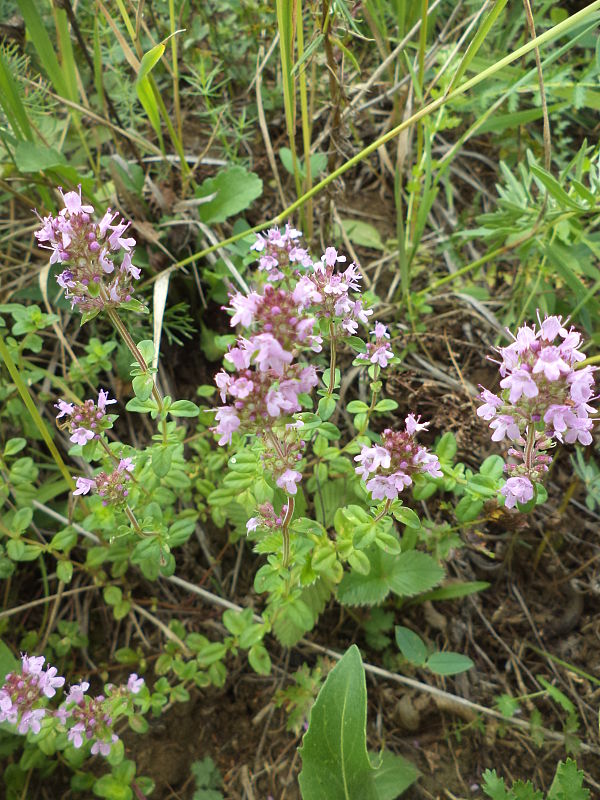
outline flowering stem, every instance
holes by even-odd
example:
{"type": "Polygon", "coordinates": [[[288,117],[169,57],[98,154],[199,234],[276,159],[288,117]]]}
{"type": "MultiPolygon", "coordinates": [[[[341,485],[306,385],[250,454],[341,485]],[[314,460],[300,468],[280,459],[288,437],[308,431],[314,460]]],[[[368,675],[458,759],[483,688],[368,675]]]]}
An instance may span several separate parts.
{"type": "Polygon", "coordinates": [[[125,511],[134,529],[139,535],[143,535],[143,532],[133,512],[127,504],[125,507],[125,511]]]}
{"type": "Polygon", "coordinates": [[[376,522],[378,521],[386,515],[389,511],[392,501],[389,497],[386,501],[385,505],[381,512],[375,517],[373,521],[376,522]]]}
{"type": "Polygon", "coordinates": [[[285,569],[288,567],[290,558],[290,542],[289,527],[295,508],[295,501],[293,497],[289,495],[286,514],[282,524],[283,547],[282,560],[282,565],[285,569]]]}
{"type": "Polygon", "coordinates": [[[528,425],[527,440],[524,456],[524,463],[529,473],[534,467],[533,460],[535,445],[535,427],[531,424],[529,427],[528,425]]]}
{"type": "MultiPolygon", "coordinates": [[[[137,347],[130,334],[115,309],[108,307],[107,313],[112,323],[123,339],[132,354],[144,372],[148,372],[148,366],[142,354],[137,347]]],[[[152,395],[157,405],[158,411],[161,418],[161,428],[163,445],[167,445],[167,431],[166,420],[162,415],[164,406],[161,395],[153,378],[152,395]]]]}
{"type": "Polygon", "coordinates": [[[330,371],[328,392],[328,396],[332,396],[335,386],[336,351],[335,331],[333,323],[330,323],[329,329],[330,339],[330,371]]]}

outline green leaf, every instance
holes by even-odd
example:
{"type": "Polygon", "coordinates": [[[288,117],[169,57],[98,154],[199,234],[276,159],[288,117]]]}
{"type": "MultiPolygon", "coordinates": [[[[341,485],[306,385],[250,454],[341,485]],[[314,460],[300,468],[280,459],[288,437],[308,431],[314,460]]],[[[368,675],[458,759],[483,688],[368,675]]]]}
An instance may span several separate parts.
{"type": "Polygon", "coordinates": [[[392,560],[397,557],[390,557],[377,548],[372,548],[367,555],[370,563],[370,569],[367,575],[355,572],[344,574],[343,578],[338,587],[337,592],[338,601],[344,605],[376,605],[381,603],[390,592],[390,575],[392,567],[392,560]]]}
{"type": "Polygon", "coordinates": [[[264,646],[259,644],[252,646],[248,652],[248,660],[250,665],[254,671],[261,675],[269,675],[271,671],[271,660],[269,654],[264,646]]]}
{"type": "Polygon", "coordinates": [[[179,400],[174,402],[173,402],[169,408],[169,415],[176,417],[196,417],[199,413],[200,409],[196,404],[191,401],[185,400],[179,400]]]}
{"type": "Polygon", "coordinates": [[[346,410],[351,414],[364,413],[369,410],[369,406],[365,403],[361,401],[357,400],[353,400],[346,406],[346,410]]]}
{"type": "Polygon", "coordinates": [[[575,707],[571,700],[559,689],[548,681],[542,676],[538,676],[538,681],[542,684],[549,694],[551,698],[567,712],[573,715],[576,711],[575,707]]]}
{"type": "Polygon", "coordinates": [[[41,545],[33,544],[26,544],[18,539],[11,539],[6,546],[6,552],[10,559],[14,561],[31,561],[36,559],[42,551],[41,545]]]}
{"type": "Polygon", "coordinates": [[[60,560],[57,565],[57,570],[56,570],[58,579],[66,584],[70,583],[73,573],[73,563],[68,560],[60,560]]]}
{"type": "Polygon", "coordinates": [[[151,462],[152,470],[157,477],[163,477],[167,475],[171,468],[173,453],[173,448],[169,446],[155,446],[152,450],[152,460],[151,462]]]}
{"type": "Polygon", "coordinates": [[[427,659],[426,666],[433,672],[440,675],[451,675],[466,671],[474,666],[473,661],[468,657],[458,653],[452,652],[435,652],[427,659]]]}
{"type": "Polygon", "coordinates": [[[421,523],[419,517],[412,509],[402,506],[392,511],[394,517],[409,528],[414,529],[421,529],[421,523]]]}
{"type": "Polygon", "coordinates": [[[407,628],[402,626],[395,626],[395,636],[396,642],[403,656],[410,662],[416,666],[421,666],[426,662],[428,654],[427,647],[419,635],[407,628]]]}
{"type": "Polygon", "coordinates": [[[382,399],[375,405],[374,410],[378,412],[384,412],[396,410],[398,408],[398,404],[396,401],[389,399],[382,399]]]}
{"type": "Polygon", "coordinates": [[[132,800],[133,796],[132,790],[125,784],[111,774],[104,775],[94,783],[93,790],[95,794],[108,800],[132,800]]]}
{"type": "Polygon", "coordinates": [[[419,772],[413,764],[402,757],[385,750],[381,756],[381,761],[374,776],[378,800],[394,800],[408,788],[419,777],[419,772]]]}
{"type": "Polygon", "coordinates": [[[132,386],[135,396],[142,402],[146,401],[151,395],[154,384],[154,380],[152,375],[145,373],[146,374],[139,375],[134,378],[133,377],[132,386]]]}
{"type": "Polygon", "coordinates": [[[4,683],[4,679],[7,674],[18,669],[19,665],[19,661],[15,657],[5,643],[0,638],[0,686],[4,683]]]}
{"type": "Polygon", "coordinates": [[[556,178],[535,163],[530,163],[530,170],[545,187],[550,195],[556,200],[561,207],[577,211],[583,211],[582,206],[570,197],[556,178]]]}
{"type": "Polygon", "coordinates": [[[475,520],[480,514],[484,505],[484,501],[473,497],[469,495],[464,495],[455,508],[455,514],[458,521],[462,523],[475,520]]]}
{"type": "Polygon", "coordinates": [[[303,744],[299,751],[302,759],[302,770],[299,777],[299,782],[303,800],[379,800],[374,780],[375,771],[371,765],[366,746],[366,705],[367,699],[364,669],[357,646],[353,644],[328,676],[312,708],[309,728],[303,739],[303,744]]]}
{"type": "Polygon", "coordinates": [[[417,551],[408,551],[393,557],[394,562],[390,579],[390,586],[393,592],[401,596],[409,596],[430,590],[444,578],[444,571],[430,555],[417,551]]]}
{"type": "Polygon", "coordinates": [[[547,800],[589,800],[590,796],[590,791],[583,787],[584,772],[578,770],[575,761],[569,759],[565,762],[559,762],[554,780],[548,793],[547,800]]]}
{"type": "Polygon", "coordinates": [[[149,75],[164,53],[165,47],[165,43],[159,43],[144,54],[141,60],[135,86],[138,97],[155,131],[160,135],[160,116],[156,99],[154,93],[149,75]]]}
{"type": "Polygon", "coordinates": [[[14,152],[15,162],[20,172],[29,173],[34,173],[67,163],[63,155],[54,149],[27,141],[22,141],[15,147],[14,152]]]}
{"type": "Polygon", "coordinates": [[[334,397],[330,396],[324,396],[319,400],[317,411],[321,419],[324,421],[328,420],[334,412],[336,407],[336,401],[334,397]]]}
{"type": "Polygon", "coordinates": [[[423,602],[429,600],[435,601],[452,599],[466,596],[489,588],[490,584],[484,581],[474,581],[472,582],[456,582],[443,586],[421,595],[419,600],[423,602]]]}
{"type": "Polygon", "coordinates": [[[6,443],[4,450],[4,457],[8,457],[14,455],[23,450],[26,445],[26,439],[19,437],[15,438],[9,439],[6,443]]]}
{"type": "Polygon", "coordinates": [[[456,439],[453,433],[448,432],[442,436],[435,449],[436,454],[441,461],[450,462],[454,459],[457,451],[457,444],[456,439]]]}
{"type": "MultiPolygon", "coordinates": [[[[486,770],[483,774],[484,784],[482,788],[485,794],[493,800],[510,800],[511,796],[506,789],[503,778],[498,777],[495,770],[486,770]]],[[[514,800],[514,796],[513,794],[512,800],[514,800]]]]}
{"type": "Polygon", "coordinates": [[[247,170],[241,166],[234,166],[228,169],[220,171],[215,177],[205,180],[196,191],[196,197],[201,198],[215,194],[216,196],[207,202],[199,206],[198,211],[201,220],[208,224],[220,223],[233,216],[247,209],[262,193],[262,180],[254,173],[247,170]]]}
{"type": "Polygon", "coordinates": [[[340,219],[341,225],[351,242],[356,245],[377,250],[384,250],[384,246],[379,231],[371,224],[360,220],[344,219],[340,219]]]}

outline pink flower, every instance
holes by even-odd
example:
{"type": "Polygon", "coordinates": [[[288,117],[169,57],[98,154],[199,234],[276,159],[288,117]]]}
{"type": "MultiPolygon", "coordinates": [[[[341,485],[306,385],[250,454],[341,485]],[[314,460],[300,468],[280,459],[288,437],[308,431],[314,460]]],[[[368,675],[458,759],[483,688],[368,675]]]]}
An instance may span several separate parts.
{"type": "Polygon", "coordinates": [[[60,400],[54,407],[59,409],[60,413],[58,414],[56,418],[59,419],[64,416],[71,416],[74,411],[74,404],[60,400]]]}
{"type": "Polygon", "coordinates": [[[479,399],[484,400],[484,404],[477,409],[477,415],[488,421],[494,417],[498,408],[502,406],[502,400],[484,387],[479,399]]]}
{"type": "Polygon", "coordinates": [[[421,416],[419,414],[416,418],[414,414],[409,414],[405,419],[406,432],[412,435],[417,433],[423,430],[427,430],[430,423],[420,423],[421,416]]]}
{"type": "Polygon", "coordinates": [[[346,257],[338,255],[337,250],[332,247],[327,247],[324,253],[321,257],[321,261],[327,266],[332,267],[336,265],[336,262],[340,262],[342,263],[346,261],[346,257]]]}
{"type": "Polygon", "coordinates": [[[85,694],[89,688],[89,683],[84,681],[83,683],[77,684],[71,686],[65,700],[66,703],[73,702],[78,705],[83,702],[85,694]]]}
{"type": "Polygon", "coordinates": [[[249,327],[252,323],[261,298],[256,292],[251,292],[248,296],[238,293],[231,298],[231,306],[235,312],[230,321],[230,325],[233,327],[239,324],[245,327],[249,327]]]}
{"type": "Polygon", "coordinates": [[[73,493],[73,495],[85,495],[89,493],[96,485],[95,480],[82,477],[78,477],[76,480],[76,488],[73,493]]]}
{"type": "Polygon", "coordinates": [[[534,488],[531,482],[527,477],[521,476],[516,476],[508,479],[500,491],[505,497],[505,507],[512,508],[518,503],[525,504],[533,498],[534,494],[534,488]]]}
{"type": "Polygon", "coordinates": [[[222,369],[215,377],[215,382],[220,392],[222,402],[225,402],[226,400],[227,393],[232,381],[231,376],[222,369]]]}
{"type": "Polygon", "coordinates": [[[218,409],[215,416],[218,423],[215,429],[217,433],[221,434],[218,444],[220,445],[229,444],[232,439],[232,435],[240,426],[240,420],[235,410],[227,405],[218,409]]]}
{"type": "Polygon", "coordinates": [[[70,728],[67,734],[67,738],[73,745],[77,750],[81,747],[83,743],[83,737],[86,732],[85,726],[83,722],[77,722],[74,726],[70,728]]]}
{"type": "MultiPolygon", "coordinates": [[[[563,338],[567,337],[568,334],[567,330],[563,327],[562,317],[558,316],[550,316],[545,318],[543,322],[540,322],[541,338],[547,341],[551,342],[559,335],[563,338]]],[[[539,320],[539,313],[538,315],[538,322],[539,320]]]]}
{"type": "Polygon", "coordinates": [[[532,398],[537,396],[539,392],[538,386],[529,372],[524,369],[518,369],[511,374],[500,381],[501,388],[510,388],[510,393],[509,398],[510,402],[514,404],[520,399],[523,394],[528,398],[532,398]]]}
{"type": "Polygon", "coordinates": [[[260,523],[260,521],[259,517],[253,517],[248,520],[246,524],[247,532],[250,532],[256,530],[260,523]]]}
{"type": "Polygon", "coordinates": [[[30,730],[35,734],[39,733],[41,729],[41,720],[45,717],[46,711],[44,708],[38,708],[24,712],[18,724],[17,729],[19,734],[23,735],[27,734],[30,730]]]}
{"type": "Polygon", "coordinates": [[[297,483],[301,482],[302,477],[301,473],[296,470],[290,469],[286,469],[282,475],[277,478],[276,482],[277,486],[291,495],[295,495],[297,491],[297,483]]]}
{"type": "Polygon", "coordinates": [[[370,479],[366,484],[367,489],[375,500],[392,499],[396,499],[400,490],[406,486],[411,485],[411,478],[401,473],[395,473],[394,475],[388,476],[376,476],[370,479]]]}
{"type": "Polygon", "coordinates": [[[42,690],[44,695],[49,698],[53,697],[56,693],[56,689],[61,687],[64,685],[65,681],[64,677],[58,676],[57,678],[57,669],[54,667],[49,667],[45,672],[40,675],[40,680],[39,685],[42,690]]]}
{"type": "Polygon", "coordinates": [[[500,415],[491,422],[489,427],[494,430],[494,434],[492,436],[492,441],[502,441],[506,436],[513,441],[518,441],[521,437],[519,427],[512,416],[508,415],[500,415]]]}
{"type": "Polygon", "coordinates": [[[108,392],[101,389],[99,392],[97,406],[100,411],[105,412],[107,404],[114,404],[118,401],[115,399],[109,399],[108,400],[109,396],[108,392]]]}
{"type": "Polygon", "coordinates": [[[390,467],[391,457],[387,449],[379,445],[371,447],[363,446],[360,453],[354,457],[355,461],[359,462],[359,467],[355,468],[356,473],[364,479],[366,479],[370,473],[380,468],[387,469],[390,467]]]}
{"type": "Polygon", "coordinates": [[[254,350],[254,360],[258,366],[260,371],[264,371],[271,369],[278,375],[282,375],[284,367],[292,362],[293,358],[291,353],[283,349],[278,340],[268,333],[264,333],[253,337],[250,341],[254,350]]]}
{"type": "Polygon", "coordinates": [[[138,694],[141,690],[144,684],[144,678],[138,678],[137,673],[133,673],[128,677],[127,688],[132,694],[138,694]]]}
{"type": "Polygon", "coordinates": [[[69,437],[71,442],[83,446],[88,442],[94,439],[95,435],[93,431],[80,427],[73,430],[72,435],[69,437]]]}
{"type": "Polygon", "coordinates": [[[536,362],[533,368],[533,373],[536,374],[542,372],[548,381],[557,381],[563,375],[565,375],[571,371],[571,367],[565,362],[561,356],[561,350],[557,347],[549,346],[542,349],[536,362]]]}

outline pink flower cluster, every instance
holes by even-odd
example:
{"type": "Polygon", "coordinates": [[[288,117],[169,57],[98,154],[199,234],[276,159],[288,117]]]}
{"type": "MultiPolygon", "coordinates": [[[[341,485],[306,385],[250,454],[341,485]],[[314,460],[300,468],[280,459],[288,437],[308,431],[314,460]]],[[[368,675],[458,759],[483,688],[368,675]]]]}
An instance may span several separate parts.
{"type": "Polygon", "coordinates": [[[387,367],[390,361],[394,356],[393,352],[390,347],[389,340],[390,336],[385,325],[376,321],[374,330],[370,332],[375,338],[375,342],[367,342],[367,349],[366,353],[362,353],[357,356],[357,360],[362,361],[366,361],[383,368],[387,367]]]}
{"type": "Polygon", "coordinates": [[[362,277],[356,266],[352,263],[343,271],[338,270],[337,264],[346,262],[346,257],[338,254],[336,248],[328,247],[319,262],[312,264],[312,271],[299,278],[293,292],[294,299],[300,309],[306,309],[313,305],[318,307],[319,316],[330,321],[330,324],[339,325],[344,335],[353,335],[358,331],[358,323],[368,324],[368,318],[374,311],[365,308],[361,299],[351,296],[351,292],[360,293],[360,281],[362,277]]]}
{"type": "Polygon", "coordinates": [[[256,242],[250,248],[260,254],[259,261],[259,270],[266,272],[268,281],[275,281],[284,277],[283,269],[288,270],[296,266],[308,267],[313,263],[306,250],[298,246],[297,241],[302,235],[301,231],[295,230],[287,224],[282,232],[277,228],[270,229],[265,235],[257,234],[256,242]]]}
{"type": "Polygon", "coordinates": [[[518,460],[506,468],[510,476],[501,490],[508,508],[514,507],[517,502],[525,503],[534,498],[534,483],[542,478],[553,458],[545,452],[554,445],[554,441],[591,445],[593,420],[588,416],[597,412],[589,403],[594,399],[594,367],[577,368],[578,363],[585,360],[585,354],[580,351],[582,337],[574,328],[567,329],[560,316],[546,316],[542,322],[538,316],[538,325],[523,325],[518,331],[511,344],[497,349],[501,357],[499,364],[502,392],[499,396],[482,387],[481,401],[477,414],[490,423],[493,441],[502,441],[506,437],[515,445],[507,451],[518,460]]]}
{"type": "Polygon", "coordinates": [[[90,399],[85,401],[81,406],[61,400],[54,407],[60,410],[57,416],[57,420],[66,417],[59,427],[68,429],[70,436],[70,441],[75,444],[84,445],[91,440],[99,438],[101,433],[111,424],[106,415],[106,406],[118,402],[114,399],[109,399],[108,392],[100,390],[97,403],[90,399]]]}
{"type": "Polygon", "coordinates": [[[269,501],[258,506],[258,515],[249,519],[246,524],[247,532],[250,533],[260,527],[272,530],[276,530],[280,529],[288,511],[288,504],[283,504],[280,515],[276,513],[273,506],[269,501]]]}
{"type": "Polygon", "coordinates": [[[417,444],[415,436],[420,430],[426,430],[429,423],[419,423],[420,418],[410,414],[405,418],[405,431],[393,431],[388,429],[383,432],[381,444],[370,447],[364,446],[354,460],[360,463],[354,470],[366,481],[366,487],[375,500],[394,500],[404,488],[412,484],[412,477],[416,474],[426,474],[432,477],[441,477],[442,475],[438,458],[424,447],[417,444]]]}
{"type": "Polygon", "coordinates": [[[109,696],[90,697],[86,695],[90,683],[84,682],[71,686],[63,702],[56,711],[50,713],[45,704],[45,699],[54,697],[57,689],[64,685],[65,679],[59,676],[55,667],[42,668],[46,659],[42,656],[32,657],[23,654],[21,672],[8,673],[0,690],[0,722],[8,722],[17,726],[18,733],[25,734],[31,731],[35,734],[40,733],[42,720],[47,716],[53,717],[67,729],[67,738],[75,748],[80,748],[84,743],[93,740],[90,753],[108,756],[112,746],[118,739],[112,728],[112,720],[107,708],[114,703],[115,699],[124,698],[140,691],[145,682],[134,673],[130,675],[127,685],[119,687],[108,686],[109,696]]]}
{"type": "Polygon", "coordinates": [[[46,714],[46,708],[40,704],[46,698],[52,698],[56,693],[56,689],[62,687],[65,681],[63,677],[57,676],[57,670],[53,667],[43,668],[45,660],[44,656],[34,657],[23,655],[20,673],[12,672],[6,675],[3,685],[0,689],[0,722],[8,722],[17,726],[18,733],[25,735],[30,729],[34,733],[40,733],[41,723],[46,714]]]}
{"type": "Polygon", "coordinates": [[[94,207],[82,202],[80,185],[79,191],[61,192],[64,206],[57,216],[38,217],[42,226],[34,233],[41,247],[51,250],[50,264],[61,263],[68,264],[67,268],[57,276],[57,281],[74,307],[78,306],[82,312],[97,312],[106,307],[115,307],[132,299],[132,282],[140,278],[140,269],[132,264],[135,239],[126,235],[130,223],[118,218],[118,214],[108,209],[99,222],[93,221],[94,207]],[[119,266],[114,261],[119,253],[123,254],[119,266]]]}
{"type": "Polygon", "coordinates": [[[93,478],[77,477],[74,495],[85,495],[94,489],[99,496],[103,497],[102,506],[108,506],[121,507],[126,504],[129,493],[127,484],[135,467],[131,458],[120,459],[116,468],[110,473],[100,472],[93,478]]]}

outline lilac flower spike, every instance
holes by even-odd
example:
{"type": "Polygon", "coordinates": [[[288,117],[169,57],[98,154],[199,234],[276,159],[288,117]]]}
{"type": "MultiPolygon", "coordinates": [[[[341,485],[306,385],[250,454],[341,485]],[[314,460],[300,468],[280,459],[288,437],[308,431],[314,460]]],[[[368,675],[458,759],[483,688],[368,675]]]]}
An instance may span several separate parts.
{"type": "Polygon", "coordinates": [[[41,225],[35,234],[40,246],[51,251],[50,264],[60,263],[65,265],[65,269],[57,276],[57,282],[65,291],[65,296],[84,313],[95,314],[105,308],[116,307],[132,300],[133,289],[132,282],[140,278],[140,270],[132,264],[133,248],[136,243],[134,238],[124,236],[131,223],[122,221],[112,224],[118,215],[109,209],[99,223],[93,221],[94,207],[82,201],[80,185],[78,192],[72,191],[65,193],[59,188],[65,206],[57,216],[49,215],[43,219],[38,215],[41,225]],[[115,260],[119,253],[123,253],[120,265],[115,260]]]}
{"type": "Polygon", "coordinates": [[[59,428],[68,430],[70,434],[70,441],[83,446],[94,439],[98,439],[104,430],[111,427],[111,422],[107,415],[106,407],[117,402],[115,399],[109,399],[108,391],[100,390],[97,403],[90,399],[79,405],[60,400],[55,406],[59,411],[56,420],[67,417],[64,421],[58,424],[59,428]]]}
{"type": "Polygon", "coordinates": [[[442,477],[439,461],[435,455],[428,452],[426,448],[416,444],[415,434],[422,430],[426,430],[429,423],[419,423],[420,418],[410,414],[405,421],[405,431],[385,430],[382,436],[382,443],[371,447],[363,446],[361,452],[353,459],[360,464],[355,469],[356,473],[366,481],[366,486],[375,500],[395,500],[404,488],[412,484],[412,479],[415,474],[427,474],[433,477],[442,477]]]}
{"type": "Polygon", "coordinates": [[[385,325],[377,321],[374,330],[370,332],[375,338],[375,343],[367,342],[367,353],[362,353],[357,356],[357,360],[366,361],[377,365],[382,368],[387,367],[394,354],[390,347],[388,340],[390,336],[385,325]]]}
{"type": "Polygon", "coordinates": [[[57,676],[57,670],[53,667],[43,668],[45,660],[44,656],[30,657],[26,655],[22,656],[20,673],[12,672],[6,675],[3,685],[0,689],[0,722],[7,722],[17,725],[18,733],[25,735],[30,729],[34,733],[39,733],[41,729],[41,722],[46,714],[46,708],[41,704],[44,699],[53,697],[56,693],[56,689],[62,687],[65,681],[63,677],[57,676]]]}
{"type": "Polygon", "coordinates": [[[507,465],[506,470],[510,476],[501,490],[508,508],[531,501],[535,495],[534,485],[541,480],[553,458],[547,452],[556,442],[591,444],[593,420],[588,417],[597,410],[588,404],[593,399],[594,383],[594,367],[588,366],[578,369],[577,364],[585,360],[585,354],[580,351],[581,336],[574,328],[567,329],[560,316],[546,316],[542,322],[538,316],[538,327],[525,325],[519,329],[511,344],[497,349],[501,357],[499,364],[501,397],[482,387],[481,402],[477,415],[486,420],[493,431],[492,441],[502,441],[506,436],[514,443],[508,452],[518,461],[507,465]]]}

